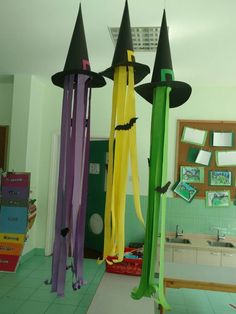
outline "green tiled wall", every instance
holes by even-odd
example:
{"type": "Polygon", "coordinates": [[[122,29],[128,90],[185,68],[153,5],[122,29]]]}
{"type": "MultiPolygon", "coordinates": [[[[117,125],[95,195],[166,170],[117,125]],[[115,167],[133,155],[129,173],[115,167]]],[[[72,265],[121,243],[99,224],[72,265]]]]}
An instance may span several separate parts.
{"type": "MultiPolygon", "coordinates": [[[[135,212],[134,204],[133,199],[133,195],[127,195],[126,198],[126,209],[125,230],[125,240],[127,246],[130,242],[142,242],[144,241],[144,237],[145,231],[144,227],[138,219],[135,212]]],[[[146,217],[147,203],[147,197],[145,196],[141,196],[141,206],[143,214],[144,219],[144,221],[146,217]]]]}
{"type": "Polygon", "coordinates": [[[212,227],[219,227],[227,229],[227,234],[236,235],[236,206],[231,202],[231,207],[217,208],[207,208],[205,205],[205,200],[194,199],[191,203],[188,203],[183,200],[179,198],[168,198],[167,209],[167,220],[166,231],[174,231],[177,223],[183,228],[184,232],[193,233],[203,233],[214,234],[217,232],[212,227]]]}
{"type": "MultiPolygon", "coordinates": [[[[227,235],[236,235],[236,207],[232,202],[230,207],[220,208],[206,208],[204,200],[194,199],[190,204],[179,198],[167,198],[166,231],[175,231],[175,227],[177,224],[182,228],[185,233],[199,233],[216,234],[214,227],[227,228],[227,235]]],[[[144,238],[144,229],[136,217],[132,195],[127,195],[126,202],[126,218],[125,229],[126,245],[130,242],[142,242],[144,238]]],[[[147,196],[141,196],[141,203],[144,219],[146,218],[147,204],[147,196]]]]}

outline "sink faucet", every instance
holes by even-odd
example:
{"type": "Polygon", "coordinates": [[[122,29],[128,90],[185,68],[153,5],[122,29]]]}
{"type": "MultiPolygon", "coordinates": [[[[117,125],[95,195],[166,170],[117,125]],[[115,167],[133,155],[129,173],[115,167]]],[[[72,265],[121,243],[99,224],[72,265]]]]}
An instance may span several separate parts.
{"type": "Polygon", "coordinates": [[[179,231],[179,226],[177,223],[176,227],[176,231],[175,236],[177,239],[178,237],[183,235],[183,228],[182,231],[179,231]]]}
{"type": "Polygon", "coordinates": [[[226,235],[227,234],[220,234],[220,230],[222,229],[218,228],[217,229],[217,241],[224,240],[226,235]]]}

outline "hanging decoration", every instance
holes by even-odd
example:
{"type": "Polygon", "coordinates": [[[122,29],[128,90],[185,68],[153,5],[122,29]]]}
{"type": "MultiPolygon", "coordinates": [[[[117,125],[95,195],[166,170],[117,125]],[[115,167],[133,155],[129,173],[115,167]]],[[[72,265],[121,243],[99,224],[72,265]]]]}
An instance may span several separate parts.
{"type": "Polygon", "coordinates": [[[165,309],[171,309],[166,300],[164,293],[164,256],[165,232],[166,193],[170,184],[167,180],[167,160],[168,120],[169,108],[175,108],[187,101],[191,93],[191,87],[187,83],[174,81],[174,75],[172,65],[169,42],[165,11],[164,10],[153,73],[151,83],[143,84],[135,88],[138,94],[152,104],[151,136],[149,181],[148,198],[148,206],[146,222],[146,228],[144,244],[144,251],[142,273],[139,286],[133,290],[132,295],[133,299],[139,299],[144,296],[149,297],[157,297],[157,302],[165,309]],[[157,245],[158,233],[160,233],[160,248],[159,279],[157,284],[155,280],[155,273],[157,250],[157,245]]]}
{"type": "Polygon", "coordinates": [[[126,1],[118,37],[111,67],[100,73],[104,76],[114,80],[113,90],[112,111],[109,144],[109,158],[105,212],[104,233],[104,245],[103,258],[100,262],[105,260],[109,263],[121,262],[124,256],[125,234],[124,230],[125,218],[126,191],[129,159],[130,157],[133,184],[134,202],[138,219],[144,224],[140,203],[138,173],[136,138],[136,119],[134,85],[142,80],[149,72],[149,68],[145,65],[135,62],[131,33],[128,5],[126,1]],[[108,256],[116,256],[116,258],[107,260],[108,256]]]}
{"type": "Polygon", "coordinates": [[[71,268],[73,275],[73,289],[77,289],[84,284],[83,271],[83,257],[87,191],[88,167],[90,128],[90,96],[91,88],[96,87],[101,87],[105,85],[105,79],[100,75],[91,71],[89,62],[82,15],[81,4],[80,7],[63,71],[59,72],[52,76],[52,83],[64,89],[62,109],[61,128],[60,156],[56,214],[55,233],[55,237],[53,251],[51,284],[52,284],[52,292],[56,292],[58,296],[63,296],[66,277],[66,269],[71,268]],[[71,265],[68,266],[68,257],[71,257],[71,265]]]}

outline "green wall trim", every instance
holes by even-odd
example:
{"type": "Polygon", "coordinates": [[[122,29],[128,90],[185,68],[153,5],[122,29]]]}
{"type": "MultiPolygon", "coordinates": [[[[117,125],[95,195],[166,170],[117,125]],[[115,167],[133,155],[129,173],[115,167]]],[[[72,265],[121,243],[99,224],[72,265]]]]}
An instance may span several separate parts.
{"type": "Polygon", "coordinates": [[[20,264],[22,264],[27,261],[36,254],[34,254],[34,249],[31,250],[22,256],[21,256],[20,260],[20,264]]]}
{"type": "Polygon", "coordinates": [[[35,248],[34,251],[34,255],[39,256],[45,256],[45,249],[43,248],[35,248]]]}

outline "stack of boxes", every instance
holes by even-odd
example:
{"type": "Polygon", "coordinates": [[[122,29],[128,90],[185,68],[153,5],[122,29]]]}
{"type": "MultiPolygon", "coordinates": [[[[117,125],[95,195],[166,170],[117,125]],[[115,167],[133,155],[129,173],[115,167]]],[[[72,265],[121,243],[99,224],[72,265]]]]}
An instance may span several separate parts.
{"type": "Polygon", "coordinates": [[[1,194],[0,217],[0,271],[15,272],[24,246],[28,225],[29,191],[30,193],[30,173],[11,173],[9,172],[1,175],[1,194]]]}

